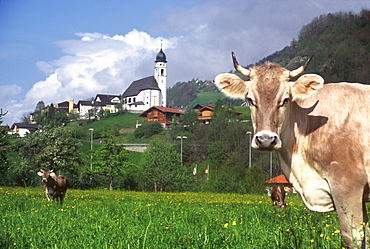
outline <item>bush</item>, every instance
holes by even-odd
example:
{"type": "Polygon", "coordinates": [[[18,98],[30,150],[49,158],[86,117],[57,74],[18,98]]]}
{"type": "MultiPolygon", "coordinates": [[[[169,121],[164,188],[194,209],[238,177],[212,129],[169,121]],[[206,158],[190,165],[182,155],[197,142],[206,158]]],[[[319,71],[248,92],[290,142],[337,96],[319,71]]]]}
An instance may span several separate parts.
{"type": "Polygon", "coordinates": [[[162,126],[159,122],[155,122],[153,123],[145,123],[137,129],[135,130],[134,134],[135,138],[140,138],[145,137],[143,138],[148,138],[159,133],[163,131],[162,126]]]}

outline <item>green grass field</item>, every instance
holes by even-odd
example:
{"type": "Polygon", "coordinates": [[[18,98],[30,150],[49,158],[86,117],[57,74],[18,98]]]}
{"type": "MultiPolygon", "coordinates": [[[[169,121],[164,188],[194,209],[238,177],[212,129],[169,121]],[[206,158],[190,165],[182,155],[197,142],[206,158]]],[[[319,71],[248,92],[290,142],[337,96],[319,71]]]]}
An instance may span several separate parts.
{"type": "Polygon", "coordinates": [[[285,212],[273,207],[268,196],[252,195],[201,193],[153,193],[95,190],[88,191],[76,190],[68,190],[64,205],[47,203],[42,188],[19,188],[1,187],[0,192],[0,203],[1,221],[0,248],[166,248],[339,248],[343,246],[336,215],[335,213],[316,213],[308,211],[298,196],[288,196],[286,201],[290,204],[285,212]]]}

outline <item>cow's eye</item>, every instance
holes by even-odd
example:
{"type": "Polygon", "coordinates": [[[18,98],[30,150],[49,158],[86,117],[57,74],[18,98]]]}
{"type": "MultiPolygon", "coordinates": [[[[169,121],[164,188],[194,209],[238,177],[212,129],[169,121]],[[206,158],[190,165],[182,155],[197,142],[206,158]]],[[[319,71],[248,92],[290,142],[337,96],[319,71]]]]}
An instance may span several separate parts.
{"type": "Polygon", "coordinates": [[[279,108],[282,107],[283,107],[289,102],[289,98],[286,98],[280,103],[279,108]]]}
{"type": "Polygon", "coordinates": [[[256,104],[253,100],[252,98],[247,97],[246,100],[248,102],[249,106],[256,106],[256,104]]]}

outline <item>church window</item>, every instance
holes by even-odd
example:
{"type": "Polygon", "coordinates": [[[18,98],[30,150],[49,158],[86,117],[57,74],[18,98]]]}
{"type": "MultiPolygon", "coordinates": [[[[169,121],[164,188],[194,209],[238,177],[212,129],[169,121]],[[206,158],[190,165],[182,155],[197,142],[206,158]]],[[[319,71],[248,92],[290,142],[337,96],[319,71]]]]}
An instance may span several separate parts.
{"type": "Polygon", "coordinates": [[[164,76],[164,69],[161,69],[161,76],[164,76]]]}

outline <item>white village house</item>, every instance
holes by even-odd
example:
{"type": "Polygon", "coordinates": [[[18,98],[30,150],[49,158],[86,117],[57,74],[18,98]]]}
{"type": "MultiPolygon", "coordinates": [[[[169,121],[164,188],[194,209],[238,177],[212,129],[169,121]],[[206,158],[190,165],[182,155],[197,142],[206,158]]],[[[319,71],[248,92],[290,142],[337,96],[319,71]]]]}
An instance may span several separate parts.
{"type": "Polygon", "coordinates": [[[37,130],[38,128],[39,127],[35,124],[28,124],[14,123],[11,127],[7,134],[12,135],[17,134],[21,137],[25,137],[28,134],[32,132],[37,130]]]}

